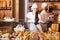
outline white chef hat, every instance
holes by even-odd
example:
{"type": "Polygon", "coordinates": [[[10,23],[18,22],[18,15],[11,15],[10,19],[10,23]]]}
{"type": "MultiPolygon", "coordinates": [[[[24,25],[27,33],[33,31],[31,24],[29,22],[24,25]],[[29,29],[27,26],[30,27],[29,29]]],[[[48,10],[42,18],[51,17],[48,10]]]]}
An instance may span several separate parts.
{"type": "Polygon", "coordinates": [[[46,3],[42,3],[41,7],[42,5],[42,9],[43,8],[47,7],[49,5],[46,3]]]}
{"type": "Polygon", "coordinates": [[[34,8],[38,8],[37,3],[33,3],[31,8],[33,9],[34,8]]]}

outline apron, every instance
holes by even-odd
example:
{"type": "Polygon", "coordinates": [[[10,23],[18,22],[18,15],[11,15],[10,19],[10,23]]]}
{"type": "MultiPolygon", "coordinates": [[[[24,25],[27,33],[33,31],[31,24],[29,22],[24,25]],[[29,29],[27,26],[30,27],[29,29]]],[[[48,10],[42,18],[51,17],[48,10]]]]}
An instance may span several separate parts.
{"type": "Polygon", "coordinates": [[[30,32],[38,32],[37,24],[36,26],[34,23],[30,22],[31,23],[27,23],[28,28],[30,32]]]}

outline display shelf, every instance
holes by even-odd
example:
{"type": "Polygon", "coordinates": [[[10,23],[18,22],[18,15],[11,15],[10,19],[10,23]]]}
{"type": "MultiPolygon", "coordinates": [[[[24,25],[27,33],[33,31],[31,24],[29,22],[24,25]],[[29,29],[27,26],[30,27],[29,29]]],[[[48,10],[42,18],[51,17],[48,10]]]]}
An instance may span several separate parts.
{"type": "Polygon", "coordinates": [[[8,9],[3,8],[1,9],[0,10],[11,10],[11,8],[6,8],[8,9]]]}
{"type": "Polygon", "coordinates": [[[60,0],[28,0],[31,2],[60,2],[60,0]]]}
{"type": "Polygon", "coordinates": [[[11,9],[12,5],[11,7],[12,3],[11,5],[11,0],[3,0],[1,1],[0,2],[0,10],[3,10],[1,9],[6,10],[4,9],[8,10],[6,9],[11,9]]]}

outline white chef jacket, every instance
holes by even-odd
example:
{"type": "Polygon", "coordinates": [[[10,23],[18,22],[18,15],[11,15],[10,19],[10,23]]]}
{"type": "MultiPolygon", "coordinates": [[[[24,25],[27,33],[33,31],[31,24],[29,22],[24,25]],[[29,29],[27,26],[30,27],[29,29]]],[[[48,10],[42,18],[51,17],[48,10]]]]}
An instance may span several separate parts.
{"type": "Polygon", "coordinates": [[[30,32],[37,32],[38,30],[36,25],[34,24],[35,20],[35,14],[34,14],[31,12],[30,11],[27,15],[27,18],[29,18],[29,20],[27,20],[28,25],[27,23],[28,26],[28,30],[29,28],[30,32]]]}
{"type": "Polygon", "coordinates": [[[44,10],[39,14],[38,13],[39,21],[37,22],[41,23],[45,23],[49,20],[46,18],[50,15],[44,10]]]}
{"type": "Polygon", "coordinates": [[[35,22],[35,14],[34,14],[31,12],[30,11],[27,15],[27,19],[28,18],[30,19],[26,21],[28,22],[35,22]]]}

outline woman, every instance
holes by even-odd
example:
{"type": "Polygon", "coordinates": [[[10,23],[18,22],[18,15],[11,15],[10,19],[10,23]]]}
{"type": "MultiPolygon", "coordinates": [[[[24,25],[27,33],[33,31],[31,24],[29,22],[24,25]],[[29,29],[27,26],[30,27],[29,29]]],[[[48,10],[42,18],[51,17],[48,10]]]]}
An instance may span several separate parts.
{"type": "Polygon", "coordinates": [[[31,10],[33,11],[28,13],[26,18],[27,18],[28,30],[29,28],[30,32],[38,32],[38,28],[37,25],[34,24],[36,24],[38,20],[38,15],[36,18],[36,14],[38,14],[37,9],[38,7],[36,3],[32,4],[31,10]],[[37,21],[36,19],[37,17],[37,21]]]}
{"type": "Polygon", "coordinates": [[[49,15],[48,11],[47,13],[48,8],[48,4],[46,3],[42,3],[41,8],[42,6],[42,10],[41,13],[37,16],[39,16],[39,22],[41,26],[43,31],[46,32],[47,30],[47,24],[49,20],[50,17],[53,17],[53,15],[49,15]]]}

